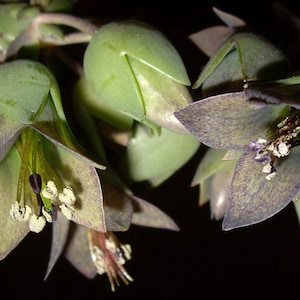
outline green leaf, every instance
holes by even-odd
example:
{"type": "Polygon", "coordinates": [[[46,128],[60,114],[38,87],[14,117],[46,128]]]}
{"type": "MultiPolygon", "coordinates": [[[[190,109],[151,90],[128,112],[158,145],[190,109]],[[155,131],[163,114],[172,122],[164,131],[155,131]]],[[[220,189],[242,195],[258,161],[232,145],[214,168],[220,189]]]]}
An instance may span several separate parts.
{"type": "Polygon", "coordinates": [[[272,132],[272,124],[284,110],[285,105],[267,105],[255,102],[245,101],[245,92],[238,92],[234,93],[228,93],[210,97],[193,103],[175,113],[175,116],[179,119],[189,132],[198,137],[201,142],[212,148],[229,149],[241,149],[248,145],[250,141],[255,141],[259,138],[263,138],[272,132]]]}
{"type": "Polygon", "coordinates": [[[227,230],[259,223],[273,216],[289,204],[299,192],[300,188],[299,182],[300,166],[300,151],[299,147],[294,147],[288,156],[276,166],[276,174],[271,180],[267,180],[262,172],[263,165],[254,161],[255,151],[246,151],[237,164],[233,178],[229,197],[228,204],[223,222],[223,229],[227,230]]]}

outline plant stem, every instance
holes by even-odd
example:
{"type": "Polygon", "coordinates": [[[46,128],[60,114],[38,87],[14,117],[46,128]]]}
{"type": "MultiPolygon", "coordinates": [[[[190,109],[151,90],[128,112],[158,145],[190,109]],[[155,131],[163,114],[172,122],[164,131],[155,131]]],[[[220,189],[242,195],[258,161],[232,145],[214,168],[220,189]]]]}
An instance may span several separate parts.
{"type": "Polygon", "coordinates": [[[7,51],[6,58],[16,55],[19,50],[23,46],[27,43],[33,40],[37,40],[44,44],[51,45],[68,45],[78,43],[84,43],[89,42],[94,33],[96,32],[97,28],[94,24],[81,18],[66,14],[48,13],[43,13],[34,18],[29,27],[22,32],[10,45],[7,51]],[[63,39],[58,39],[50,35],[48,36],[43,36],[39,31],[39,26],[42,24],[52,24],[63,25],[71,27],[78,30],[79,32],[72,33],[65,35],[63,39]]]}

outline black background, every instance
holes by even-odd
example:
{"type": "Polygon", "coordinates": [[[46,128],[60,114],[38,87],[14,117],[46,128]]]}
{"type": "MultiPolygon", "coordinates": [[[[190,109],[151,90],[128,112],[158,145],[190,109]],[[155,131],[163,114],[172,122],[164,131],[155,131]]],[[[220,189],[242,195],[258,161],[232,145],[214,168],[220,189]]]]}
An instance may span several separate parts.
{"type": "MultiPolygon", "coordinates": [[[[118,234],[119,239],[125,243],[131,243],[134,257],[124,266],[135,281],[127,286],[123,284],[112,294],[106,275],[98,276],[92,280],[87,279],[61,257],[47,280],[43,281],[49,255],[51,235],[51,226],[39,234],[29,234],[12,253],[0,262],[0,299],[19,299],[23,297],[30,299],[142,299],[218,299],[222,297],[230,299],[292,299],[292,295],[298,298],[300,278],[300,232],[297,217],[292,204],[275,216],[266,221],[254,226],[227,232],[221,231],[221,223],[211,220],[209,206],[198,207],[198,190],[189,186],[201,154],[202,149],[186,165],[167,181],[155,190],[146,192],[144,198],[158,206],[174,219],[180,228],[179,232],[142,227],[133,225],[128,232],[118,234]]],[[[157,27],[167,35],[181,54],[186,65],[192,82],[196,80],[201,67],[207,58],[187,39],[188,35],[209,26],[221,23],[213,13],[211,7],[215,6],[244,19],[254,30],[271,38],[276,36],[277,27],[274,27],[272,13],[272,1],[200,1],[196,3],[186,0],[178,3],[159,1],[110,1],[106,4],[101,1],[79,1],[76,7],[78,15],[100,17],[106,21],[129,17],[143,20],[157,27]]],[[[300,12],[294,1],[281,2],[296,13],[300,12]]]]}

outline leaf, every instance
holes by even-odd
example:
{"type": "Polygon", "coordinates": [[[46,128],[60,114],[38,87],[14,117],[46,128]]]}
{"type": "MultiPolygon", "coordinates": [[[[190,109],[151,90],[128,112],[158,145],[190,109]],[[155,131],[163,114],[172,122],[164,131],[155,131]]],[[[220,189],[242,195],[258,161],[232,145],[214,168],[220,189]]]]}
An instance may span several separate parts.
{"type": "Polygon", "coordinates": [[[224,149],[243,149],[251,141],[255,141],[259,138],[263,138],[267,136],[272,128],[272,124],[284,109],[285,105],[267,105],[254,103],[250,101],[245,101],[245,96],[244,92],[237,92],[235,93],[228,93],[210,97],[193,103],[181,110],[175,112],[175,116],[179,119],[189,132],[199,138],[200,141],[210,147],[224,149]]]}
{"type": "Polygon", "coordinates": [[[132,223],[136,225],[145,226],[156,228],[167,229],[177,231],[180,229],[173,220],[167,215],[155,206],[144,200],[135,196],[132,196],[132,202],[134,206],[134,213],[132,219],[132,223]]]}
{"type": "Polygon", "coordinates": [[[92,279],[97,275],[97,271],[92,261],[89,247],[89,243],[88,239],[87,230],[84,226],[76,225],[73,224],[69,240],[66,246],[64,253],[65,256],[75,268],[83,274],[88,278],[92,279]]]}
{"type": "Polygon", "coordinates": [[[138,126],[127,147],[126,157],[122,157],[121,167],[119,171],[124,174],[123,178],[127,178],[133,182],[149,181],[152,186],[157,186],[167,179],[190,159],[198,149],[200,145],[199,141],[191,135],[176,133],[163,128],[160,135],[152,135],[150,136],[143,126],[138,126]]]}
{"type": "Polygon", "coordinates": [[[50,257],[47,268],[46,275],[45,274],[44,280],[46,280],[54,267],[57,261],[61,255],[63,251],[68,237],[69,227],[70,221],[65,218],[60,211],[57,211],[57,219],[53,222],[52,227],[52,241],[51,246],[50,257]]]}
{"type": "Polygon", "coordinates": [[[294,197],[299,193],[300,187],[300,180],[299,176],[300,172],[300,151],[299,147],[294,147],[286,159],[280,159],[276,168],[276,174],[271,180],[267,180],[262,172],[263,165],[254,161],[255,152],[250,150],[245,152],[238,162],[234,174],[229,197],[228,204],[223,222],[223,230],[227,230],[259,223],[273,216],[287,206],[294,197]]]}
{"type": "Polygon", "coordinates": [[[11,204],[15,201],[17,193],[17,185],[19,176],[19,172],[21,164],[20,158],[18,152],[14,146],[8,153],[6,157],[0,163],[0,232],[0,260],[4,259],[25,237],[29,231],[28,222],[20,222],[13,219],[10,215],[11,204]]]}

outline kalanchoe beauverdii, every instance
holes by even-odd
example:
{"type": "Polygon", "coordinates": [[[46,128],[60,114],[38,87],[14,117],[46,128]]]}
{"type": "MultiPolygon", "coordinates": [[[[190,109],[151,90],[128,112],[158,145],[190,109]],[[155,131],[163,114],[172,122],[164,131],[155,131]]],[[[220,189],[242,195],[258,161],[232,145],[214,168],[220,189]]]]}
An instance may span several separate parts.
{"type": "MultiPolygon", "coordinates": [[[[300,189],[299,167],[300,153],[299,147],[294,147],[299,144],[299,110],[282,102],[280,93],[277,98],[271,97],[267,91],[260,93],[260,98],[256,98],[259,92],[245,89],[245,91],[212,96],[199,101],[176,113],[179,120],[195,135],[205,144],[213,148],[229,150],[244,150],[237,162],[231,184],[226,211],[222,226],[225,230],[257,223],[272,216],[281,210],[296,197],[300,189]],[[274,99],[277,99],[277,104],[271,103],[274,99]]],[[[294,102],[292,106],[299,106],[294,102]]]]}
{"type": "MultiPolygon", "coordinates": [[[[70,221],[99,234],[116,230],[127,230],[131,222],[137,224],[178,230],[176,224],[167,216],[158,209],[144,201],[115,188],[108,183],[100,182],[99,174],[105,167],[91,160],[85,156],[83,150],[74,137],[63,112],[59,91],[56,81],[49,69],[39,63],[29,60],[17,60],[0,65],[0,75],[6,79],[1,81],[0,103],[2,128],[0,149],[1,153],[0,171],[1,221],[0,247],[1,259],[6,257],[30,231],[39,232],[46,226],[47,222],[52,223],[53,227],[51,254],[46,276],[48,276],[68,241],[70,221]],[[17,83],[20,89],[14,90],[12,86],[17,83]],[[103,202],[103,183],[104,184],[105,206],[103,202]]],[[[111,274],[111,268],[104,269],[111,274]]],[[[112,275],[113,280],[117,279],[112,275]]]]}
{"type": "MultiPolygon", "coordinates": [[[[1,82],[0,100],[1,141],[0,183],[1,187],[1,247],[0,251],[1,259],[6,257],[30,231],[39,232],[46,225],[46,221],[51,222],[57,218],[55,225],[65,223],[65,230],[60,230],[58,234],[53,235],[53,244],[59,241],[63,244],[67,237],[69,219],[77,223],[98,231],[106,231],[102,191],[97,170],[106,169],[83,155],[82,149],[76,141],[69,127],[62,108],[57,84],[51,72],[42,64],[28,60],[17,60],[9,63],[4,63],[0,66],[1,82]],[[61,211],[68,215],[66,221],[62,221],[63,215],[61,211]],[[52,191],[52,197],[43,191],[52,191]],[[18,89],[13,89],[14,84],[18,84],[18,89]]],[[[51,256],[54,262],[59,256],[63,247],[51,256]]]]}
{"type": "Polygon", "coordinates": [[[298,133],[298,107],[295,90],[297,77],[293,76],[284,80],[274,81],[276,77],[283,78],[287,77],[289,69],[289,62],[282,52],[267,41],[251,33],[244,32],[232,35],[211,58],[203,70],[194,86],[196,88],[201,87],[203,92],[203,98],[174,113],[184,126],[203,143],[212,148],[228,150],[227,157],[233,157],[233,165],[237,160],[230,187],[227,206],[223,222],[223,229],[227,230],[260,222],[276,214],[295,198],[299,189],[297,174],[299,173],[298,166],[298,133]]]}

